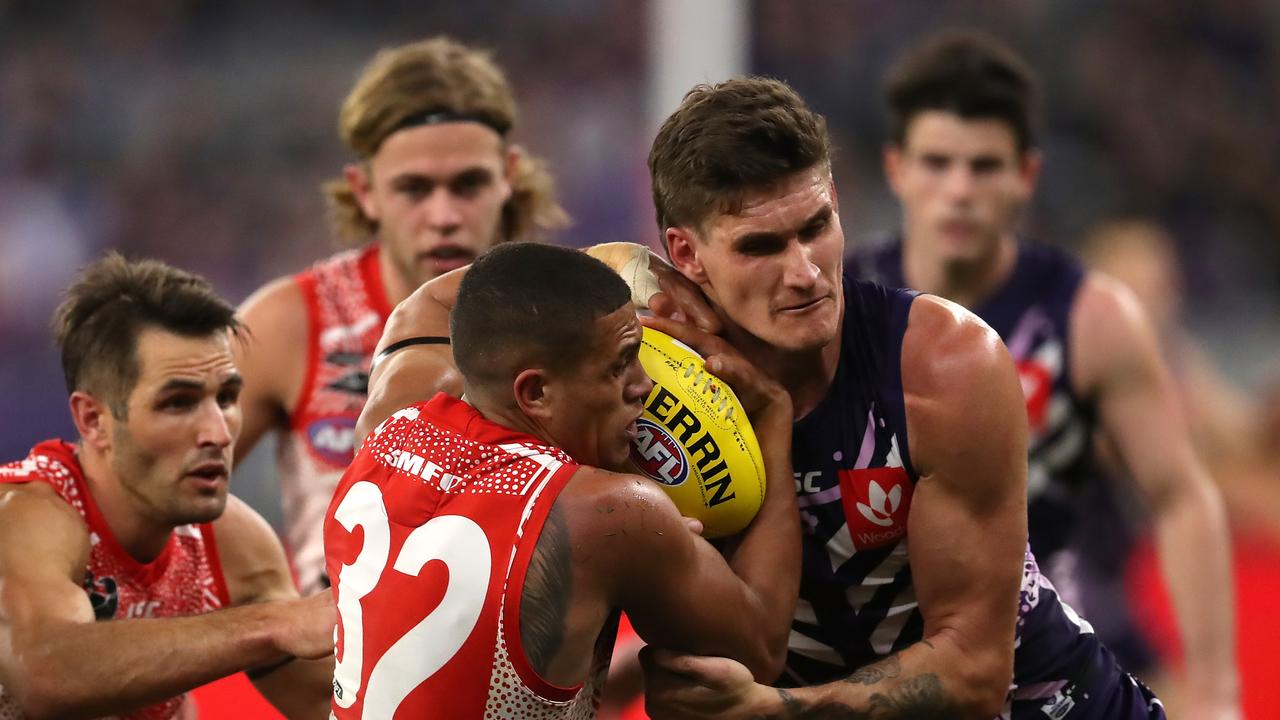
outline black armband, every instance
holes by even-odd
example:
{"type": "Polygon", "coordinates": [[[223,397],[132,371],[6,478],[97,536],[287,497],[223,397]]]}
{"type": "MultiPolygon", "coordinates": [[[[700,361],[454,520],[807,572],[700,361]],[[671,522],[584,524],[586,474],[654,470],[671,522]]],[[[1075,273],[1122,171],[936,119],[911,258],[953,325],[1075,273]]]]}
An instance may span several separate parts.
{"type": "Polygon", "coordinates": [[[446,345],[450,344],[450,338],[446,336],[419,336],[404,339],[391,344],[380,352],[373,358],[370,369],[370,373],[388,356],[402,349],[415,345],[446,345]]]}

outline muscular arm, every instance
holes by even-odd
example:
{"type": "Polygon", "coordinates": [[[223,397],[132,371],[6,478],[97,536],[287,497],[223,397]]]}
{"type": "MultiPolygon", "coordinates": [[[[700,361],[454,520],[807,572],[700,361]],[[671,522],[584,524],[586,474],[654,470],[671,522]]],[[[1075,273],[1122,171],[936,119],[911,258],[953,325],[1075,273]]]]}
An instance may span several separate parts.
{"type": "MultiPolygon", "coordinates": [[[[462,378],[453,362],[450,345],[411,345],[379,359],[370,376],[368,398],[356,425],[356,447],[360,445],[371,430],[397,410],[414,403],[428,399],[441,391],[457,397],[462,394],[462,378]]],[[[454,304],[458,287],[468,268],[462,268],[442,275],[422,285],[395,308],[390,316],[374,354],[375,359],[387,347],[398,341],[415,337],[449,337],[449,314],[454,304]]]]}
{"type": "MultiPolygon", "coordinates": [[[[793,411],[790,395],[778,384],[765,376],[722,339],[683,323],[651,317],[644,324],[670,334],[698,350],[705,357],[708,369],[729,384],[738,394],[759,442],[766,475],[766,493],[757,514],[745,531],[736,536],[724,557],[699,537],[677,531],[678,546],[662,549],[628,548],[633,556],[622,566],[642,569],[643,573],[622,573],[623,584],[614,589],[642,639],[662,647],[680,647],[701,636],[708,646],[716,642],[742,643],[744,639],[756,647],[742,647],[732,656],[742,658],[757,678],[772,680],[783,668],[800,581],[800,532],[790,452],[793,411]],[[728,632],[723,638],[715,639],[714,632],[728,632]]],[[[666,542],[666,534],[649,536],[666,542]]]]}
{"type": "Polygon", "coordinates": [[[844,704],[878,718],[953,717],[993,718],[1001,709],[1012,675],[1014,629],[1026,541],[1025,473],[1026,433],[1021,391],[1012,362],[997,336],[968,313],[937,298],[922,297],[914,303],[902,350],[902,373],[911,457],[920,475],[908,520],[911,571],[924,624],[924,640],[834,686],[795,691],[820,707],[844,704]]]}
{"type": "Polygon", "coordinates": [[[709,542],[690,532],[675,506],[653,482],[642,478],[585,478],[565,508],[574,545],[575,583],[594,584],[609,606],[624,609],[641,638],[652,645],[689,652],[722,655],[742,661],[759,680],[770,681],[781,672],[799,583],[799,531],[789,459],[782,458],[789,465],[786,474],[771,475],[760,513],[742,535],[737,550],[727,560],[709,542]]]}
{"type": "Polygon", "coordinates": [[[1147,500],[1153,513],[1161,564],[1177,614],[1184,641],[1191,701],[1204,712],[1191,714],[1210,718],[1209,707],[1238,704],[1238,681],[1234,665],[1232,581],[1229,566],[1229,542],[1221,497],[1193,449],[1187,425],[1178,404],[1170,375],[1161,359],[1152,327],[1129,291],[1114,281],[1095,273],[1090,275],[1080,290],[1071,319],[1073,383],[1081,394],[1095,401],[1102,427],[1147,500]]]}
{"type": "Polygon", "coordinates": [[[281,602],[236,608],[191,617],[97,622],[85,591],[81,587],[89,551],[88,533],[78,515],[45,486],[31,485],[0,491],[0,680],[30,717],[97,717],[118,714],[169,698],[218,678],[248,667],[274,662],[295,648],[290,643],[291,610],[281,602]]]}
{"type": "Polygon", "coordinates": [[[236,460],[244,459],[267,431],[287,426],[289,416],[300,393],[306,371],[308,339],[308,316],[302,293],[293,279],[288,277],[275,280],[254,293],[241,307],[238,314],[248,331],[240,342],[233,343],[236,363],[244,378],[244,386],[240,398],[243,420],[242,430],[236,444],[236,460]]]}
{"type": "Polygon", "coordinates": [[[699,686],[677,683],[668,695],[650,696],[651,703],[675,702],[683,717],[752,718],[874,718],[878,720],[917,718],[989,718],[999,714],[1012,676],[1014,631],[1026,540],[1025,472],[1026,428],[1021,392],[1013,364],[995,334],[959,307],[929,296],[915,301],[902,349],[902,373],[911,458],[920,476],[913,498],[908,524],[912,575],[923,623],[923,640],[842,680],[824,685],[783,691],[743,682],[731,667],[707,658],[653,655],[648,678],[661,684],[666,676],[692,677],[699,686]]]}
{"type": "Polygon", "coordinates": [[[760,443],[766,476],[766,491],[761,507],[727,558],[690,529],[670,499],[650,480],[583,467],[558,498],[540,538],[522,601],[522,634],[536,668],[548,668],[560,682],[574,682],[586,672],[587,651],[610,609],[622,608],[644,641],[689,652],[720,653],[744,662],[756,676],[768,682],[781,672],[799,585],[799,527],[790,457],[792,406],[785,390],[764,376],[718,338],[659,320],[647,320],[702,351],[711,370],[737,390],[760,443]]]}
{"type": "MultiPolygon", "coordinates": [[[[227,511],[214,525],[225,577],[232,604],[238,606],[283,600],[292,609],[290,621],[297,627],[293,632],[300,636],[307,636],[317,652],[322,646],[331,649],[332,628],[335,622],[332,598],[327,590],[305,600],[299,600],[282,548],[270,527],[262,518],[235,497],[229,497],[227,511]]],[[[248,668],[250,678],[259,691],[284,715],[291,718],[322,718],[329,709],[334,658],[329,655],[318,659],[281,659],[248,668]]]]}

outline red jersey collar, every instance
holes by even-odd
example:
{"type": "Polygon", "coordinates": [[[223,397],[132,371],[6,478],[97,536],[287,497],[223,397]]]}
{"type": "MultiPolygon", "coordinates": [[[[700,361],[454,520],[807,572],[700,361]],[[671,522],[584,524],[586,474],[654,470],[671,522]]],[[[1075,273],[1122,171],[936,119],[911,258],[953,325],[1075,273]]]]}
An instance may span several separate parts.
{"type": "Polygon", "coordinates": [[[510,428],[487,419],[481,412],[467,402],[441,392],[426,403],[425,410],[443,425],[470,439],[490,445],[499,445],[507,443],[526,443],[563,452],[546,441],[530,434],[510,428]]]}

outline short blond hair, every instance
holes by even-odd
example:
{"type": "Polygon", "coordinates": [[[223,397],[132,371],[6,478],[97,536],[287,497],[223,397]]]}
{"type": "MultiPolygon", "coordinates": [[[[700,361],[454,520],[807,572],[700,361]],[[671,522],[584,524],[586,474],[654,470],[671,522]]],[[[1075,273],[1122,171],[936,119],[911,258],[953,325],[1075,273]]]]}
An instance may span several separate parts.
{"type": "MultiPolygon", "coordinates": [[[[379,51],[360,76],[342,104],[339,116],[339,134],[343,142],[363,160],[372,157],[387,138],[412,117],[425,113],[442,112],[475,118],[505,137],[516,121],[516,102],[505,75],[488,52],[466,46],[446,37],[438,37],[379,51]]],[[[522,238],[568,225],[568,216],[556,200],[554,184],[544,162],[522,152],[512,179],[512,195],[502,209],[501,241],[522,238]]],[[[366,242],[377,233],[377,222],[366,216],[344,178],[326,181],[322,188],[328,201],[331,226],[339,239],[355,244],[366,242]]]]}

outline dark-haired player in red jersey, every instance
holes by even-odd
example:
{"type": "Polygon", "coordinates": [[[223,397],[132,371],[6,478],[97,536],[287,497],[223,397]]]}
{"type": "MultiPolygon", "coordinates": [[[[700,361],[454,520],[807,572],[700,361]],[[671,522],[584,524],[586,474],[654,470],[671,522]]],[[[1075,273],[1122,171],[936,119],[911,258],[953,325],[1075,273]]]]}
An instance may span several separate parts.
{"type": "Polygon", "coordinates": [[[332,708],[338,718],[429,717],[594,718],[596,697],[613,641],[618,609],[626,612],[643,639],[665,646],[737,656],[760,679],[775,677],[781,666],[799,575],[799,533],[788,457],[791,407],[788,395],[715,337],[683,331],[682,336],[706,352],[709,365],[737,389],[762,445],[767,475],[765,501],[727,559],[692,531],[656,483],[602,469],[623,467],[650,382],[638,360],[641,330],[626,284],[603,263],[573,250],[529,243],[500,246],[472,264],[461,284],[451,319],[452,351],[465,386],[462,400],[444,394],[397,411],[371,432],[339,485],[325,523],[326,561],[339,611],[332,708]]]}
{"type": "Polygon", "coordinates": [[[319,717],[327,705],[335,610],[326,594],[298,600],[280,543],[263,519],[227,493],[233,443],[240,426],[238,399],[241,381],[232,359],[229,332],[238,329],[233,307],[215,295],[206,281],[155,262],[128,263],[115,254],[90,267],[70,289],[54,320],[79,442],[52,440],[38,444],[24,460],[0,466],[0,720],[28,717],[103,717],[157,720],[195,715],[186,691],[244,669],[267,698],[289,717],[319,717]]]}
{"type": "Polygon", "coordinates": [[[391,309],[428,279],[467,264],[499,242],[531,238],[565,222],[546,169],[509,139],[516,120],[515,98],[500,68],[487,53],[442,37],[382,50],[362,73],[343,104],[339,120],[341,139],[359,158],[346,167],[343,177],[325,185],[336,235],[361,246],[335,255],[300,273],[270,282],[245,302],[241,317],[251,333],[237,359],[244,375],[244,430],[235,450],[242,459],[268,431],[279,435],[276,470],[283,501],[286,546],[304,592],[324,586],[321,526],[332,492],[353,455],[353,428],[366,399],[370,359],[391,309]]]}
{"type": "MultiPolygon", "coordinates": [[[[1026,544],[1026,415],[1014,365],[994,332],[953,302],[858,281],[841,271],[845,240],[835,199],[825,121],[783,82],[745,78],[693,89],[659,132],[649,158],[659,222],[674,265],[693,290],[675,305],[704,328],[708,300],[731,343],[788,390],[795,408],[792,454],[802,535],[802,581],[784,674],[770,688],[733,660],[656,650],[649,655],[645,694],[656,717],[714,719],[845,717],[908,718],[1163,718],[1162,704],[1127,674],[1040,572],[1026,544]]],[[[373,375],[375,391],[360,420],[368,423],[431,386],[456,387],[447,348],[403,345],[401,340],[437,333],[457,277],[444,276],[427,284],[398,308],[382,342],[390,353],[373,375]]],[[[632,278],[640,254],[619,254],[615,268],[632,278]]]]}

